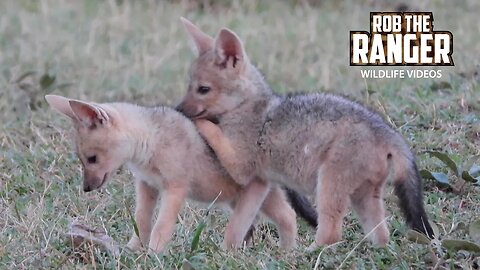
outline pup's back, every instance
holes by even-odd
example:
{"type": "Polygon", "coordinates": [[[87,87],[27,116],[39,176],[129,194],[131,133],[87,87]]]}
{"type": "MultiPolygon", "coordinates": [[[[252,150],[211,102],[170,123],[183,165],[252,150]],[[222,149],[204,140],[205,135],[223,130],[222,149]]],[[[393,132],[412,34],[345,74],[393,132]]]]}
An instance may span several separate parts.
{"type": "Polygon", "coordinates": [[[380,187],[389,179],[394,183],[396,193],[400,198],[400,205],[411,227],[432,236],[433,232],[429,225],[423,208],[421,180],[415,163],[414,156],[401,135],[392,128],[376,113],[357,103],[338,96],[326,94],[307,94],[305,95],[292,95],[278,99],[268,113],[262,139],[265,143],[263,155],[267,169],[266,174],[287,173],[283,183],[288,186],[292,179],[303,179],[297,187],[306,190],[313,190],[324,181],[334,181],[330,179],[323,179],[317,182],[319,173],[323,170],[337,173],[335,185],[344,193],[359,197],[365,196],[362,185],[373,182],[373,186],[380,187]],[[318,167],[319,162],[325,165],[318,167]]]}
{"type": "MultiPolygon", "coordinates": [[[[137,108],[141,108],[145,120],[124,119],[127,121],[144,121],[144,124],[149,126],[156,137],[152,145],[145,145],[145,147],[154,147],[152,156],[145,155],[144,169],[129,165],[133,171],[141,171],[145,170],[164,175],[163,179],[176,179],[176,181],[188,181],[190,198],[199,201],[209,202],[218,195],[221,190],[222,194],[218,201],[228,200],[233,198],[240,188],[240,186],[230,179],[228,174],[222,167],[212,151],[198,133],[193,123],[187,118],[178,112],[170,108],[166,107],[145,108],[136,106],[137,108]]],[[[122,107],[135,106],[130,104],[122,104],[122,107]]]]}

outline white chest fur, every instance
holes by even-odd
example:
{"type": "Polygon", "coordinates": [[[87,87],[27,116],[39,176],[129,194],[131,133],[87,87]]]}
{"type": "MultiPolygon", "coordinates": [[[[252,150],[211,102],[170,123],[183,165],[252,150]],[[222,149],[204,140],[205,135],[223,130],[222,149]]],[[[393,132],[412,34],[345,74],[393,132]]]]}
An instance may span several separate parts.
{"type": "Polygon", "coordinates": [[[144,181],[151,186],[156,188],[159,189],[163,189],[166,180],[164,178],[161,174],[158,174],[151,171],[143,168],[131,163],[127,163],[127,167],[131,172],[136,180],[140,180],[144,181]]]}

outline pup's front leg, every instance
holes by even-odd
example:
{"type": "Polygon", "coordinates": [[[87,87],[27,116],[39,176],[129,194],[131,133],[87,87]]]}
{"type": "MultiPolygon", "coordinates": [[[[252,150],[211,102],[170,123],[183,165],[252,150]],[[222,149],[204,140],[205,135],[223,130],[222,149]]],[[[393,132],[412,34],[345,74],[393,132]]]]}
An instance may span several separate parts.
{"type": "Polygon", "coordinates": [[[270,190],[269,184],[264,182],[257,177],[244,187],[239,198],[235,203],[235,207],[227,225],[225,232],[225,236],[223,246],[228,249],[231,248],[240,247],[242,244],[246,234],[253,223],[255,218],[257,215],[262,204],[270,190]]]}
{"type": "Polygon", "coordinates": [[[166,245],[170,240],[172,236],[177,218],[177,216],[181,209],[186,198],[187,192],[187,188],[183,187],[176,186],[174,187],[166,187],[162,195],[161,204],[158,217],[154,226],[152,232],[149,244],[149,250],[153,252],[160,252],[166,245]]]}
{"type": "Polygon", "coordinates": [[[270,191],[261,207],[261,211],[272,221],[276,224],[279,232],[280,238],[280,246],[284,249],[288,250],[294,248],[296,244],[297,232],[296,214],[289,203],[286,196],[284,191],[280,187],[275,185],[270,190],[270,191]]]}
{"type": "Polygon", "coordinates": [[[155,207],[158,200],[159,191],[156,189],[150,186],[145,182],[141,180],[135,180],[136,198],[135,219],[137,226],[139,234],[138,237],[134,231],[130,240],[126,246],[133,250],[138,250],[148,245],[151,231],[153,212],[155,207]]]}
{"type": "Polygon", "coordinates": [[[243,159],[245,158],[238,157],[238,155],[234,149],[230,140],[224,135],[222,131],[218,126],[207,120],[199,119],[200,120],[195,120],[195,124],[199,132],[202,136],[207,142],[214,151],[218,159],[222,165],[228,172],[237,183],[242,185],[246,185],[250,182],[254,175],[252,171],[246,173],[242,165],[243,159]]]}

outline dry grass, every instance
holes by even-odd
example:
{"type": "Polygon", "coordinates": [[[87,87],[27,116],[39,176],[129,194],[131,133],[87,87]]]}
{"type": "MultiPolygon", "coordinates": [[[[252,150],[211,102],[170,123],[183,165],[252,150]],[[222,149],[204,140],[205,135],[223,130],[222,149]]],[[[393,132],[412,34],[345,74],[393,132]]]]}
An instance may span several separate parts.
{"type": "MultiPolygon", "coordinates": [[[[440,149],[463,161],[479,153],[480,137],[479,133],[480,91],[478,76],[473,73],[479,71],[480,29],[477,18],[480,11],[480,3],[475,0],[453,1],[425,1],[412,7],[434,12],[436,30],[451,30],[454,35],[454,53],[455,67],[443,68],[443,79],[362,80],[359,68],[348,66],[348,31],[368,29],[369,11],[393,9],[395,5],[365,1],[341,1],[307,7],[309,1],[278,1],[205,1],[204,9],[200,10],[190,1],[61,1],[6,0],[0,2],[0,152],[0,268],[18,269],[47,268],[188,268],[186,257],[194,268],[218,269],[244,268],[313,268],[317,260],[320,268],[333,268],[339,266],[359,268],[422,268],[435,266],[473,268],[476,263],[474,255],[464,252],[447,252],[439,248],[433,257],[427,247],[409,242],[404,235],[406,229],[393,199],[387,199],[392,240],[386,248],[373,248],[368,242],[357,245],[363,237],[357,220],[350,214],[345,221],[344,242],[310,255],[303,251],[313,239],[314,230],[301,223],[299,248],[286,254],[276,249],[277,239],[274,227],[265,223],[256,231],[256,247],[229,253],[218,249],[227,217],[220,210],[207,217],[207,226],[201,237],[200,249],[191,254],[190,248],[193,232],[205,213],[205,206],[189,203],[180,216],[174,240],[166,252],[156,257],[124,250],[118,259],[93,247],[73,249],[63,235],[71,219],[82,218],[90,225],[105,228],[117,242],[126,243],[133,227],[128,216],[134,206],[133,189],[129,173],[121,171],[102,192],[86,193],[81,192],[81,170],[68,138],[69,123],[47,108],[42,96],[49,92],[95,101],[128,101],[146,105],[166,104],[172,105],[179,101],[185,90],[185,74],[193,56],[179,20],[180,16],[188,17],[213,36],[221,26],[228,26],[246,40],[246,50],[276,91],[311,90],[328,91],[349,96],[381,111],[398,127],[418,153],[426,149],[440,149]],[[56,78],[50,87],[44,73],[56,78]],[[448,86],[436,89],[440,82],[448,86]],[[29,71],[36,72],[21,79],[29,71]]],[[[479,188],[467,184],[462,195],[442,192],[430,180],[425,183],[427,211],[444,237],[467,238],[466,233],[457,227],[459,223],[469,224],[480,212],[479,188]]],[[[424,155],[419,155],[419,167],[436,168],[437,162],[424,155]]]]}

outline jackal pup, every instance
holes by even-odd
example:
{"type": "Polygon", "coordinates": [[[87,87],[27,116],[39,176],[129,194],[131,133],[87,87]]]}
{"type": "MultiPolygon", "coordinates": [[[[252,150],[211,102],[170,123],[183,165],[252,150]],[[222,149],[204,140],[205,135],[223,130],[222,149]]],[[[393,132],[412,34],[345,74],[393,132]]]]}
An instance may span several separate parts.
{"type": "MultiPolygon", "coordinates": [[[[85,102],[47,94],[46,99],[50,106],[70,118],[74,125],[76,150],[83,167],[84,175],[83,190],[87,192],[100,188],[106,183],[110,175],[125,163],[135,176],[136,200],[135,217],[139,232],[139,239],[134,232],[127,246],[134,250],[146,245],[151,250],[157,252],[162,250],[171,239],[177,216],[186,198],[204,202],[211,202],[220,194],[217,202],[229,205],[239,212],[245,204],[241,200],[249,200],[248,196],[243,196],[243,187],[235,183],[222,167],[198,133],[193,123],[175,110],[164,107],[148,108],[125,103],[107,103],[101,104],[85,102]],[[162,195],[161,204],[158,217],[152,230],[152,217],[160,191],[162,195]]],[[[294,247],[297,234],[296,215],[287,201],[283,190],[278,187],[272,187],[260,210],[279,227],[280,245],[284,248],[294,247]]],[[[234,238],[238,233],[227,231],[224,240],[226,246],[240,245],[243,240],[234,238]]]]}
{"type": "MultiPolygon", "coordinates": [[[[190,118],[197,119],[218,118],[218,127],[207,120],[197,120],[197,126],[215,152],[223,166],[236,181],[243,185],[254,182],[276,182],[303,193],[315,194],[318,217],[318,225],[315,241],[310,248],[339,241],[342,236],[342,221],[350,204],[356,212],[366,233],[372,232],[370,240],[377,245],[385,245],[389,239],[389,233],[384,220],[383,189],[388,178],[393,182],[408,224],[414,229],[432,237],[433,233],[424,210],[421,179],[412,153],[401,135],[384,122],[378,114],[359,104],[337,96],[326,94],[300,94],[283,97],[274,94],[260,73],[249,61],[241,41],[234,32],[224,28],[214,40],[187,20],[183,19],[184,26],[192,38],[199,52],[198,58],[193,61],[189,73],[189,85],[187,94],[177,108],[190,118]]],[[[247,203],[251,206],[243,208],[254,212],[254,203],[260,204],[263,198],[259,196],[247,203]]],[[[251,213],[237,211],[237,215],[253,217],[251,213]]]]}

